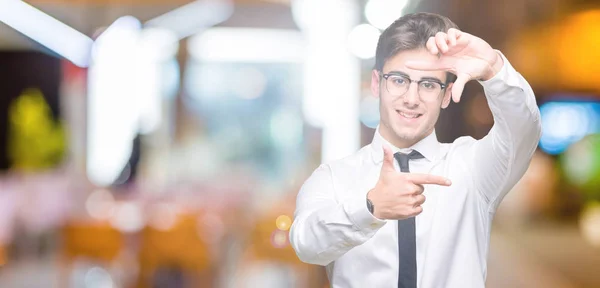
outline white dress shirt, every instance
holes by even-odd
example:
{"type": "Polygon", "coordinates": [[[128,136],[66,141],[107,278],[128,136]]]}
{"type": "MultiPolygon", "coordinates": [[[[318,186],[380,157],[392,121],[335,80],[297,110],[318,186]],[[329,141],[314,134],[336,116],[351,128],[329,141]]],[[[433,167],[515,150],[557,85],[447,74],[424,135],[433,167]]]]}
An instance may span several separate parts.
{"type": "Polygon", "coordinates": [[[528,167],[541,135],[540,117],[534,94],[528,83],[510,64],[501,52],[504,62],[503,68],[491,79],[481,82],[494,119],[494,125],[487,136],[479,140],[468,137],[461,137],[448,144],[439,143],[434,132],[409,149],[397,149],[380,136],[378,127],[372,142],[355,153],[343,159],[320,165],[304,183],[298,194],[293,224],[290,231],[291,244],[302,262],[325,266],[332,287],[397,287],[399,261],[398,256],[397,221],[376,219],[366,208],[366,193],[374,187],[378,179],[383,159],[382,144],[386,144],[396,152],[400,150],[408,154],[414,148],[426,158],[410,161],[410,172],[445,176],[452,181],[452,186],[425,185],[423,212],[416,217],[417,286],[422,288],[439,287],[485,287],[491,224],[496,210],[502,199],[523,175],[528,167]]]}

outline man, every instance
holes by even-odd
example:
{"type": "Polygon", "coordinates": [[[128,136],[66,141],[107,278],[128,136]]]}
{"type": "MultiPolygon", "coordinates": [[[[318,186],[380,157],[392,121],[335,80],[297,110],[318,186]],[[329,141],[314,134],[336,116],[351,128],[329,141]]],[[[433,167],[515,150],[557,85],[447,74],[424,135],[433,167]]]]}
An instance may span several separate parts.
{"type": "Polygon", "coordinates": [[[376,53],[376,66],[372,73],[371,91],[380,99],[380,122],[372,142],[351,156],[318,167],[303,185],[297,197],[295,217],[290,233],[291,244],[302,261],[327,267],[328,276],[333,287],[484,287],[491,225],[494,214],[502,199],[526,171],[541,134],[540,118],[533,91],[523,77],[515,71],[506,58],[482,39],[461,31],[447,17],[426,13],[402,16],[381,34],[376,53]],[[482,85],[495,122],[489,134],[480,141],[464,136],[449,144],[438,143],[434,129],[440,110],[447,107],[452,99],[458,103],[464,86],[471,79],[482,85]]]}

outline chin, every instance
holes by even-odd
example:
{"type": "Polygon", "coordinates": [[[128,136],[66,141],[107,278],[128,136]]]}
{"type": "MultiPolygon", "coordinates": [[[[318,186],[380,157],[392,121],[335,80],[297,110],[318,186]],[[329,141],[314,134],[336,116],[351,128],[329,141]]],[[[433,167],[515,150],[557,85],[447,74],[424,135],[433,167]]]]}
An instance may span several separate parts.
{"type": "Polygon", "coordinates": [[[419,141],[421,139],[415,135],[411,135],[401,134],[397,136],[403,141],[410,142],[415,142],[415,143],[419,141]]]}
{"type": "Polygon", "coordinates": [[[395,122],[396,119],[390,119],[391,121],[387,122],[387,125],[383,123],[384,131],[385,129],[384,135],[386,134],[397,141],[402,142],[396,144],[401,145],[411,145],[419,141],[426,136],[425,131],[428,130],[421,126],[423,123],[420,123],[421,125],[416,125],[412,127],[408,127],[401,123],[395,122]]]}
{"type": "Polygon", "coordinates": [[[400,129],[399,131],[395,131],[395,134],[397,138],[403,141],[407,141],[411,142],[416,139],[422,134],[417,131],[402,131],[405,129],[400,129]]]}

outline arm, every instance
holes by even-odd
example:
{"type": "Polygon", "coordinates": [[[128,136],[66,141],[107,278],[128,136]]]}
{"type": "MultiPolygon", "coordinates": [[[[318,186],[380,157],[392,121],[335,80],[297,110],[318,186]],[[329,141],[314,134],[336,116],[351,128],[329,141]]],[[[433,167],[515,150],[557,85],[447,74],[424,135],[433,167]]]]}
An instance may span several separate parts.
{"type": "Polygon", "coordinates": [[[536,104],[535,95],[526,80],[515,70],[501,52],[497,51],[504,63],[502,67],[491,79],[479,82],[483,86],[487,101],[494,118],[494,124],[488,135],[474,144],[472,156],[467,160],[473,174],[475,184],[483,199],[488,205],[488,210],[495,210],[503,198],[521,178],[527,169],[541,136],[540,112],[536,104]]]}
{"type": "Polygon", "coordinates": [[[426,49],[433,55],[439,55],[436,61],[408,61],[404,64],[411,69],[424,70],[441,70],[450,71],[456,75],[456,80],[450,85],[452,98],[455,102],[459,102],[464,86],[468,81],[477,79],[483,86],[489,106],[494,118],[494,125],[489,134],[480,141],[476,141],[465,156],[465,160],[473,174],[473,180],[484,201],[488,206],[488,211],[494,211],[502,199],[526,171],[541,135],[540,116],[532,89],[523,77],[515,71],[506,58],[499,51],[495,50],[483,39],[451,27],[447,33],[439,32],[426,43],[426,49]]]}
{"type": "Polygon", "coordinates": [[[343,203],[338,203],[334,197],[334,186],[330,167],[324,164],[317,168],[302,186],[297,198],[294,220],[290,230],[290,242],[300,260],[307,263],[325,266],[337,259],[353,248],[364,243],[372,237],[386,222],[375,217],[369,212],[366,206],[366,196],[357,197],[343,203]]]}

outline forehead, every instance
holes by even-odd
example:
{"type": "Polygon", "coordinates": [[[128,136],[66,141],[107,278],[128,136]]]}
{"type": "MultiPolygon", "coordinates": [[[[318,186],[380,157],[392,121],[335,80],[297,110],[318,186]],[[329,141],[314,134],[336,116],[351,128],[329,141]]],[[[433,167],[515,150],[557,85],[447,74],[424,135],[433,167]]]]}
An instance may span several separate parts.
{"type": "Polygon", "coordinates": [[[407,74],[413,79],[419,79],[423,77],[434,77],[444,81],[446,80],[446,71],[428,71],[414,70],[406,67],[405,64],[406,61],[436,61],[438,57],[429,53],[426,49],[419,49],[413,50],[403,51],[399,53],[388,59],[384,65],[383,69],[383,73],[388,73],[392,71],[398,71],[403,72],[407,74]]]}

